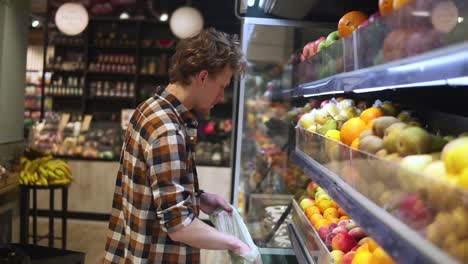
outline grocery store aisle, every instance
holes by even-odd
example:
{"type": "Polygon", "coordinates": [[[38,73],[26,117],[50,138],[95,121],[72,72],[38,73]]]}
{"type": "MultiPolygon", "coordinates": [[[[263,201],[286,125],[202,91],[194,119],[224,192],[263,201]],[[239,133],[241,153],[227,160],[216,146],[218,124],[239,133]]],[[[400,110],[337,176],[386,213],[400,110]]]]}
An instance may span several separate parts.
{"type": "MultiPolygon", "coordinates": [[[[94,264],[101,263],[105,243],[107,228],[107,222],[68,220],[68,234],[67,249],[70,250],[84,252],[86,253],[86,264],[94,264]]],[[[230,263],[228,254],[224,251],[218,251],[202,250],[201,257],[201,263],[230,263]]],[[[38,236],[45,236],[48,232],[48,219],[44,218],[38,218],[38,236]]],[[[56,235],[61,236],[61,221],[57,218],[54,223],[55,225],[56,235]]],[[[49,245],[47,239],[43,239],[37,244],[45,246],[49,245]]],[[[61,246],[61,241],[56,239],[55,244],[57,248],[61,246]]],[[[32,230],[32,219],[31,224],[30,230],[32,230]]],[[[32,238],[29,242],[32,243],[32,238]]]]}

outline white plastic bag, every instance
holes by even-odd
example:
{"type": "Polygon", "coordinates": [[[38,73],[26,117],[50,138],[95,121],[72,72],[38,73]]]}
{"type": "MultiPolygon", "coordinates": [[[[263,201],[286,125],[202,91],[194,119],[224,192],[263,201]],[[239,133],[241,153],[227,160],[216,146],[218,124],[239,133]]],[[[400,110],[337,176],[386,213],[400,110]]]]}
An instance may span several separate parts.
{"type": "Polygon", "coordinates": [[[247,228],[237,210],[231,205],[232,213],[230,214],[220,208],[210,215],[210,219],[213,224],[218,231],[232,235],[236,237],[245,243],[251,248],[251,253],[243,255],[239,255],[235,254],[230,251],[231,260],[233,264],[256,264],[261,263],[261,256],[257,247],[254,243],[249,233],[247,228]]]}

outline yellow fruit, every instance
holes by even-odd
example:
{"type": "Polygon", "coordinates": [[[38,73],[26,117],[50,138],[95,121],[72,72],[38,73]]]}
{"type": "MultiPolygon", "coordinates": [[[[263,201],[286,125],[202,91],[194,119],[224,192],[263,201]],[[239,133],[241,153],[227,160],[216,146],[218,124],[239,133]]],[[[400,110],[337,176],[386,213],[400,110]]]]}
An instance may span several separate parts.
{"type": "Polygon", "coordinates": [[[363,252],[356,253],[351,263],[354,264],[369,264],[371,263],[372,253],[371,253],[368,251],[361,251],[363,252]]]}
{"type": "Polygon", "coordinates": [[[322,213],[327,209],[331,207],[333,207],[333,205],[332,201],[328,200],[323,200],[319,202],[317,203],[319,204],[317,204],[319,208],[322,213]]]}
{"type": "Polygon", "coordinates": [[[331,222],[329,220],[325,219],[321,219],[319,220],[318,220],[314,226],[315,229],[318,230],[321,228],[319,227],[325,226],[325,227],[329,226],[331,222]]]}
{"type": "Polygon", "coordinates": [[[335,140],[340,141],[340,131],[339,131],[335,129],[331,129],[333,130],[328,130],[325,135],[327,137],[335,140]]]}
{"type": "Polygon", "coordinates": [[[371,252],[375,251],[376,248],[380,246],[373,240],[374,239],[370,238],[370,236],[368,240],[367,237],[365,242],[368,246],[369,251],[371,252]]]}
{"type": "MultiPolygon", "coordinates": [[[[379,117],[384,116],[384,112],[379,108],[375,107],[372,107],[365,110],[361,113],[360,117],[366,124],[379,117]]],[[[372,129],[372,126],[371,127],[372,129]]]]}
{"type": "Polygon", "coordinates": [[[336,208],[332,207],[325,209],[323,213],[323,216],[328,219],[329,218],[338,218],[339,216],[339,214],[336,208]]]}
{"type": "Polygon", "coordinates": [[[373,252],[372,254],[371,263],[385,264],[393,264],[395,263],[393,259],[380,247],[377,247],[373,252]]]}
{"type": "Polygon", "coordinates": [[[459,176],[457,180],[457,184],[461,187],[467,189],[468,189],[468,167],[466,168],[465,168],[459,176]]]}
{"type": "Polygon", "coordinates": [[[306,208],[305,213],[308,218],[309,218],[313,215],[315,214],[319,214],[320,213],[320,209],[316,206],[310,206],[306,208]]]}
{"type": "Polygon", "coordinates": [[[357,139],[354,139],[351,145],[351,149],[352,148],[356,150],[360,149],[359,148],[359,146],[360,138],[355,138],[357,139]]]}
{"type": "Polygon", "coordinates": [[[341,216],[339,219],[342,220],[350,220],[350,217],[346,215],[341,216]]]}
{"type": "Polygon", "coordinates": [[[461,137],[450,142],[444,147],[441,155],[441,159],[445,162],[445,166],[448,173],[457,175],[463,171],[468,165],[468,137],[461,137]]]}
{"type": "Polygon", "coordinates": [[[319,220],[323,219],[323,216],[320,214],[313,214],[309,219],[309,220],[314,227],[315,225],[319,220]]]}

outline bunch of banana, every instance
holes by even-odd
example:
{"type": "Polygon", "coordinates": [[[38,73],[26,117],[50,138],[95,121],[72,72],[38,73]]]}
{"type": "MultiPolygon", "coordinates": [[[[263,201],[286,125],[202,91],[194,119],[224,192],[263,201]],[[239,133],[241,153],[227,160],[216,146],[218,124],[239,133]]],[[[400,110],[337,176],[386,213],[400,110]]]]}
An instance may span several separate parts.
{"type": "Polygon", "coordinates": [[[29,160],[25,157],[21,158],[21,165],[22,169],[20,175],[19,183],[23,185],[34,185],[38,186],[59,185],[67,184],[71,182],[72,178],[71,171],[68,164],[63,160],[55,159],[51,156],[47,156],[39,158],[33,160],[29,160]]]}

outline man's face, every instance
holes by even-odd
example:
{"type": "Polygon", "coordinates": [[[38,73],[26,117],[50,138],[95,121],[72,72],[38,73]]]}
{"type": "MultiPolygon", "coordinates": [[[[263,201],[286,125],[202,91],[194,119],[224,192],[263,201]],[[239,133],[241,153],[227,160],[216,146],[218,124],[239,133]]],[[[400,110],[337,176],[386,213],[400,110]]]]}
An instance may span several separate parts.
{"type": "Polygon", "coordinates": [[[229,86],[233,73],[230,67],[226,66],[223,70],[215,76],[207,76],[202,82],[201,88],[198,95],[199,100],[195,107],[196,111],[204,113],[208,112],[218,103],[223,100],[224,96],[224,90],[229,86]]]}

